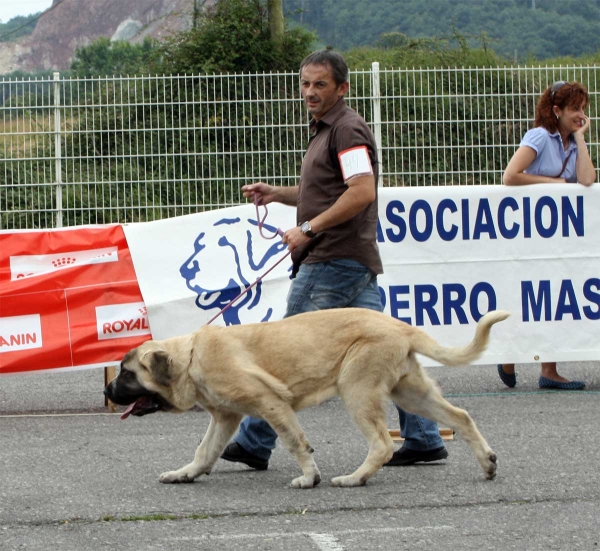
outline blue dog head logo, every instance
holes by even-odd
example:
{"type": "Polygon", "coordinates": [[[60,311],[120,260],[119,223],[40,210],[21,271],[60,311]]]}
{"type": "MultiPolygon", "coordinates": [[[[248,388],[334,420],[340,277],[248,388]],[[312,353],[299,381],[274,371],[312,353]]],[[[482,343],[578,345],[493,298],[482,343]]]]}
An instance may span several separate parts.
{"type": "MultiPolygon", "coordinates": [[[[224,308],[244,290],[254,283],[276,261],[275,257],[287,249],[280,238],[266,246],[259,234],[256,221],[250,219],[246,220],[247,227],[245,232],[240,230],[241,218],[224,219],[213,224],[210,232],[199,232],[194,244],[194,252],[180,268],[180,274],[186,281],[187,287],[197,295],[196,306],[203,310],[214,310],[215,313],[224,308]],[[222,274],[228,274],[216,283],[215,275],[217,271],[222,274]],[[212,262],[207,260],[209,248],[219,248],[211,251],[212,262]],[[218,255],[218,270],[215,269],[214,259],[218,255]]],[[[260,321],[268,321],[273,313],[273,308],[266,306],[261,311],[262,280],[233,304],[227,311],[223,312],[223,318],[226,325],[241,324],[240,313],[257,308],[260,321]]],[[[277,229],[265,224],[265,230],[274,233],[277,229]]]]}

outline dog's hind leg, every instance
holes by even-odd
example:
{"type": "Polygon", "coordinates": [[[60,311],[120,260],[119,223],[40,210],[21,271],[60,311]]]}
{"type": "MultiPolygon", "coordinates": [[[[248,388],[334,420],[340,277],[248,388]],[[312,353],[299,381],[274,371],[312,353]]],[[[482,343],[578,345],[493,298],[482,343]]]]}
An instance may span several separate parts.
{"type": "Polygon", "coordinates": [[[292,480],[291,484],[292,488],[313,488],[321,482],[321,475],[313,457],[314,451],[307,440],[304,432],[293,409],[284,401],[278,399],[277,403],[270,401],[267,409],[259,412],[259,416],[266,420],[277,434],[286,448],[296,459],[303,473],[301,477],[292,480]]]}
{"type": "Polygon", "coordinates": [[[347,391],[341,390],[340,394],[353,420],[365,437],[369,445],[368,455],[362,465],[353,474],[335,477],[331,481],[331,485],[339,487],[352,487],[364,485],[392,456],[394,446],[387,427],[384,403],[380,385],[370,392],[367,386],[354,386],[347,391]]]}
{"type": "Polygon", "coordinates": [[[242,416],[236,413],[213,411],[210,423],[205,435],[197,449],[193,461],[179,470],[162,473],[159,478],[160,482],[165,483],[184,483],[193,482],[195,478],[203,474],[210,474],[212,468],[218,459],[238,427],[241,420],[242,416]]]}
{"type": "Polygon", "coordinates": [[[429,378],[418,364],[415,359],[409,360],[416,363],[416,369],[411,369],[408,375],[404,376],[392,392],[392,398],[397,405],[405,410],[435,421],[452,429],[469,444],[482,468],[486,479],[492,479],[496,476],[497,462],[497,457],[477,428],[475,423],[467,411],[454,406],[444,399],[435,382],[429,378]]]}

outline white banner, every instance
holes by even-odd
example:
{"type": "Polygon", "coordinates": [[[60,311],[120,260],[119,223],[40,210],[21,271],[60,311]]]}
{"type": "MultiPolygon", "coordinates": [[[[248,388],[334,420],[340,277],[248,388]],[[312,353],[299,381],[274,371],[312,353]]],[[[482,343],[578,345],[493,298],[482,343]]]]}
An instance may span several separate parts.
{"type": "MultiPolygon", "coordinates": [[[[491,308],[509,310],[513,316],[493,328],[490,346],[479,363],[600,360],[600,344],[597,337],[600,317],[600,249],[597,242],[600,228],[600,188],[568,184],[549,184],[522,187],[474,186],[380,189],[378,238],[385,273],[378,278],[386,313],[421,327],[444,345],[461,346],[472,338],[476,320],[491,308]]],[[[252,284],[287,252],[279,237],[268,241],[259,236],[254,205],[248,205],[149,223],[125,225],[124,230],[148,313],[153,338],[160,339],[192,332],[212,318],[248,285],[252,284]]],[[[291,264],[287,259],[213,323],[219,325],[278,320],[284,314],[291,264]]],[[[272,204],[266,222],[272,232],[295,225],[295,208],[272,204]]],[[[424,365],[434,365],[430,360],[423,359],[424,365]]]]}

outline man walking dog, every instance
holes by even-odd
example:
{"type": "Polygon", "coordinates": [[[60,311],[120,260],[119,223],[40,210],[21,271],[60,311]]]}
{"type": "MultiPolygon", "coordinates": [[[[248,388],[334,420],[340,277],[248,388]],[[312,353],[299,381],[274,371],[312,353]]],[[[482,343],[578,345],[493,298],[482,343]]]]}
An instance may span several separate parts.
{"type": "MultiPolygon", "coordinates": [[[[377,184],[378,166],[375,138],[363,118],[346,105],[344,97],[349,88],[348,67],[342,55],[331,50],[313,52],[302,61],[300,68],[301,93],[308,111],[312,116],[309,142],[302,166],[299,184],[294,187],[274,187],[262,182],[243,186],[244,197],[255,199],[261,206],[275,201],[297,207],[297,226],[286,231],[283,238],[292,254],[294,276],[288,296],[285,317],[316,310],[351,307],[383,310],[376,277],[383,272],[376,240],[377,218],[377,184]]],[[[386,465],[401,466],[444,459],[448,456],[436,423],[398,408],[404,443],[386,465]]],[[[221,455],[224,460],[243,463],[254,469],[266,470],[278,436],[265,420],[248,417],[241,424],[239,432],[221,455]]]]}

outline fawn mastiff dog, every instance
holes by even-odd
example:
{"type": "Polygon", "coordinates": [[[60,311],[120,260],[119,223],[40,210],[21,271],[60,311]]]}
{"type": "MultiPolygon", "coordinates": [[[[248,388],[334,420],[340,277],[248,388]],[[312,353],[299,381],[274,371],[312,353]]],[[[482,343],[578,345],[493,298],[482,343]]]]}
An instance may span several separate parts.
{"type": "Polygon", "coordinates": [[[466,411],[453,406],[443,398],[437,386],[418,363],[416,352],[449,366],[465,365],[477,359],[486,348],[492,325],[507,318],[509,312],[491,311],[479,320],[473,340],[462,348],[443,347],[421,330],[376,311],[348,308],[317,311],[298,315],[276,322],[229,326],[204,326],[191,334],[158,341],[148,341],[124,355],[118,376],[105,388],[105,395],[116,404],[129,405],[122,418],[132,415],[140,416],[160,410],[182,412],[199,404],[212,415],[210,424],[192,462],[182,468],[159,475],[161,483],[185,483],[209,473],[234,434],[244,415],[265,418],[297,461],[303,474],[291,482],[293,488],[312,488],[320,482],[321,476],[313,457],[313,452],[294,412],[340,395],[353,420],[369,443],[368,456],[354,473],[332,479],[333,486],[348,487],[364,485],[393,455],[393,443],[387,428],[386,415],[389,398],[403,409],[434,420],[451,428],[470,445],[487,479],[495,478],[497,458],[466,411]]]}

